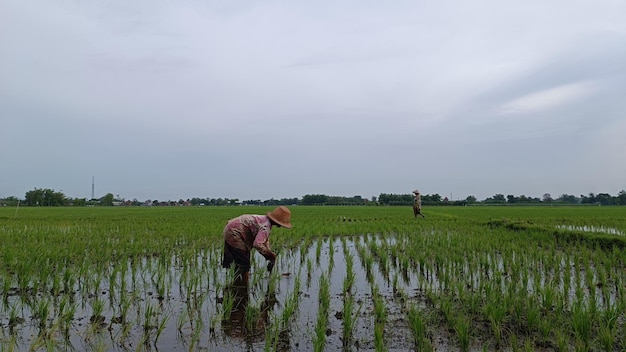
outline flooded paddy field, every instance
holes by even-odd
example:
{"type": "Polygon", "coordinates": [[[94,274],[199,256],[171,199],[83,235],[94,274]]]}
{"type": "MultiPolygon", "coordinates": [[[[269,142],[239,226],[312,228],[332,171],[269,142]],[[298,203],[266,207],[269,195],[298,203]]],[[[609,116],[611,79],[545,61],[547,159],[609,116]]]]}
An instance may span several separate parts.
{"type": "Polygon", "coordinates": [[[293,230],[273,229],[270,241],[279,256],[271,275],[266,269],[264,259],[254,251],[250,283],[242,286],[231,271],[221,268],[222,243],[221,231],[229,218],[245,213],[263,214],[272,208],[257,207],[173,208],[31,208],[0,210],[0,351],[52,350],[57,351],[239,351],[369,351],[444,350],[461,351],[496,350],[625,350],[626,340],[626,207],[440,207],[425,209],[426,218],[414,219],[410,207],[291,207],[293,230]]]}

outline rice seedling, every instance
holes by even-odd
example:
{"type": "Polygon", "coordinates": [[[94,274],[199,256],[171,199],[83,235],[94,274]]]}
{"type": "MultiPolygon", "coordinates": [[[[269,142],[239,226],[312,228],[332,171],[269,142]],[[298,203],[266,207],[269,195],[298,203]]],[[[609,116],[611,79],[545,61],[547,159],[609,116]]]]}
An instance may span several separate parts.
{"type": "Polygon", "coordinates": [[[602,326],[599,328],[598,335],[599,343],[601,347],[604,351],[613,351],[617,338],[616,333],[613,329],[608,326],[602,326]]]}
{"type": "Polygon", "coordinates": [[[488,298],[488,301],[486,307],[486,314],[491,326],[497,349],[501,344],[503,329],[505,324],[506,312],[506,306],[497,300],[497,297],[493,296],[488,298]],[[496,299],[495,302],[491,299],[496,299]]]}
{"type": "Polygon", "coordinates": [[[571,321],[573,332],[573,336],[575,336],[576,340],[578,346],[582,346],[584,350],[588,350],[590,345],[593,322],[593,317],[589,315],[589,311],[586,306],[582,302],[578,302],[572,307],[571,316],[571,321]]]}
{"type": "Polygon", "coordinates": [[[67,339],[70,337],[69,330],[72,324],[72,322],[76,313],[76,305],[65,295],[61,300],[60,306],[59,307],[59,311],[58,315],[59,325],[62,330],[64,338],[67,339]]]}
{"type": "Polygon", "coordinates": [[[291,293],[288,297],[284,304],[281,319],[281,325],[279,328],[283,330],[287,330],[290,322],[292,318],[297,311],[300,301],[300,274],[296,278],[296,283],[291,293]]]}
{"type": "MultiPolygon", "coordinates": [[[[433,207],[427,221],[416,224],[401,207],[293,207],[294,228],[287,235],[279,229],[272,236],[273,248],[281,248],[279,265],[268,279],[260,256],[253,256],[250,292],[254,298],[267,288],[275,294],[279,309],[265,311],[272,321],[265,322],[266,341],[259,341],[257,334],[239,339],[224,332],[235,299],[223,292],[233,280],[233,272],[220,267],[223,222],[242,211],[239,207],[90,208],[23,208],[18,215],[0,226],[0,298],[0,325],[9,327],[2,346],[22,350],[59,347],[55,335],[71,341],[84,339],[89,350],[110,349],[112,343],[128,349],[147,349],[159,343],[163,349],[207,349],[201,342],[210,341],[209,349],[228,350],[253,349],[355,349],[379,349],[400,343],[403,349],[432,350],[431,340],[449,344],[449,349],[461,349],[474,341],[505,350],[531,349],[551,343],[556,350],[621,350],[626,348],[626,256],[621,235],[595,233],[556,227],[561,225],[626,230],[624,207],[433,207]],[[103,334],[77,319],[96,315],[106,317],[111,334],[103,334]],[[362,314],[371,316],[373,325],[358,326],[362,314]],[[388,326],[406,314],[406,326],[388,326]],[[32,328],[43,327],[41,337],[28,335],[32,328]],[[334,320],[330,310],[341,312],[341,319],[334,320]],[[309,339],[309,329],[315,329],[316,339],[309,339]],[[339,242],[344,251],[335,251],[339,242]],[[404,307],[420,307],[412,312],[404,307]]],[[[6,218],[5,209],[0,208],[0,218],[6,218]]]]}
{"type": "Polygon", "coordinates": [[[14,329],[19,325],[25,322],[25,319],[21,316],[17,306],[17,303],[15,303],[11,305],[9,312],[9,318],[8,322],[9,332],[12,336],[13,335],[14,329]]]}
{"type": "Polygon", "coordinates": [[[157,325],[156,330],[154,341],[154,345],[157,345],[159,339],[166,327],[169,319],[169,315],[164,315],[160,320],[157,325]]]}
{"type": "Polygon", "coordinates": [[[316,250],[315,261],[317,265],[320,265],[320,260],[322,251],[323,243],[323,238],[321,237],[319,237],[317,241],[316,248],[316,250]]]}
{"type": "Polygon", "coordinates": [[[257,325],[259,319],[261,315],[261,308],[259,304],[247,304],[245,307],[245,326],[248,331],[254,331],[257,325]]]}
{"type": "Polygon", "coordinates": [[[5,277],[3,278],[2,279],[2,291],[3,305],[6,306],[8,305],[8,300],[9,294],[11,287],[11,281],[9,277],[5,277]]]}
{"type": "Polygon", "coordinates": [[[433,349],[428,338],[427,325],[427,318],[423,312],[413,304],[408,309],[407,314],[409,323],[412,333],[413,338],[415,343],[415,349],[419,351],[429,351],[433,350],[433,349]]]}
{"type": "Polygon", "coordinates": [[[359,314],[360,310],[360,306],[355,312],[355,302],[354,297],[350,294],[346,294],[344,297],[343,309],[342,314],[343,325],[342,330],[342,334],[343,348],[347,348],[351,344],[354,330],[356,322],[356,318],[359,314]]]}
{"type": "Polygon", "coordinates": [[[37,320],[39,329],[41,330],[45,329],[47,320],[49,315],[50,305],[50,301],[46,298],[40,298],[37,302],[34,308],[33,314],[33,318],[37,320]]]}
{"type": "MultiPolygon", "coordinates": [[[[280,343],[281,329],[280,325],[276,324],[269,324],[265,329],[266,339],[265,337],[265,342],[263,350],[266,351],[276,351],[280,350],[280,343]]],[[[274,319],[269,319],[270,321],[274,321],[274,319]]]]}
{"type": "Polygon", "coordinates": [[[313,341],[314,352],[324,351],[326,339],[329,309],[330,305],[330,288],[329,275],[323,275],[320,277],[319,290],[319,306],[313,341]]]}
{"type": "Polygon", "coordinates": [[[387,351],[387,349],[384,343],[384,325],[375,325],[374,328],[374,342],[375,350],[378,351],[387,351]]]}
{"type": "Polygon", "coordinates": [[[234,296],[231,292],[230,290],[225,290],[222,302],[222,311],[221,309],[222,318],[224,319],[230,315],[234,306],[235,301],[235,297],[234,296]]]}
{"type": "Polygon", "coordinates": [[[459,342],[461,351],[468,351],[470,346],[470,330],[471,324],[470,320],[466,317],[459,317],[455,320],[454,329],[457,335],[459,342]]]}

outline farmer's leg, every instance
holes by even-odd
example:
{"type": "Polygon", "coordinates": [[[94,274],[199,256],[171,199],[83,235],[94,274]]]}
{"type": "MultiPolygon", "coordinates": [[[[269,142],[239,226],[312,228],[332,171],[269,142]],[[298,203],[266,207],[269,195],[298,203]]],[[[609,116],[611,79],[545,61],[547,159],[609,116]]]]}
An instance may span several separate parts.
{"type": "Polygon", "coordinates": [[[249,271],[251,266],[251,255],[250,251],[235,248],[226,243],[224,249],[224,257],[222,265],[226,268],[229,268],[233,265],[235,265],[235,285],[247,285],[249,275],[249,271]]]}
{"type": "Polygon", "coordinates": [[[227,243],[225,242],[224,244],[224,248],[222,262],[222,267],[225,268],[230,268],[230,266],[234,263],[235,259],[233,253],[234,248],[227,243]]]}

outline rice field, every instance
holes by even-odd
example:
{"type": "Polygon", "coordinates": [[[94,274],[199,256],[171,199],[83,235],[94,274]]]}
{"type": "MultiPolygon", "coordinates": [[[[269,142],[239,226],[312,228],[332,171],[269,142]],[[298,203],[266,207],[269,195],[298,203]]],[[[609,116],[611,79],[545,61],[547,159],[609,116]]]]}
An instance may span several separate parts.
{"type": "Polygon", "coordinates": [[[227,220],[244,213],[265,214],[271,207],[198,207],[0,208],[0,351],[231,351],[235,350],[294,351],[424,351],[437,350],[460,351],[626,351],[626,207],[425,207],[426,218],[414,219],[411,207],[313,207],[291,206],[293,230],[274,228],[270,243],[279,256],[272,274],[267,273],[264,259],[254,251],[250,285],[247,289],[233,285],[234,272],[221,268],[222,230],[227,220]]]}

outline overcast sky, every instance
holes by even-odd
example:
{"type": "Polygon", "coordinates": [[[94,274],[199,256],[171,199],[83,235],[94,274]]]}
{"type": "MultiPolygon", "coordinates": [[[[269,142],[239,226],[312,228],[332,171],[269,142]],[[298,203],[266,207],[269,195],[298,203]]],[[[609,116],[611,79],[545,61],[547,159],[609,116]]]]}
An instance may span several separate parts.
{"type": "Polygon", "coordinates": [[[462,200],[471,194],[481,200],[497,193],[530,196],[600,193],[615,195],[626,187],[626,1],[618,0],[335,1],[119,0],[0,0],[0,197],[23,195],[34,188],[51,188],[70,197],[90,197],[93,176],[96,198],[110,192],[126,199],[179,200],[193,197],[253,199],[289,198],[312,194],[372,197],[384,193],[407,194],[417,187],[424,194],[436,194],[462,200]]]}

